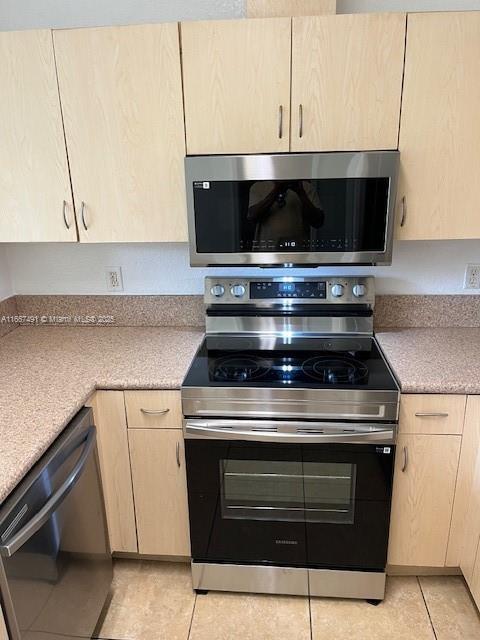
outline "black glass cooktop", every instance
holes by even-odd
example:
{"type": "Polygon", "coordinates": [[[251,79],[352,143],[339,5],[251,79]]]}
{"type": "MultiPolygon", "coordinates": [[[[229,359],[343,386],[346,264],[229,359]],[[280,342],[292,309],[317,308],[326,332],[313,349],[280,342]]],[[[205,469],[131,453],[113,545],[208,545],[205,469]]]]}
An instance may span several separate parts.
{"type": "Polygon", "coordinates": [[[396,384],[373,338],[337,338],[293,339],[233,337],[212,337],[208,336],[203,342],[185,378],[184,386],[205,387],[263,387],[354,388],[384,390],[397,390],[396,384]]]}

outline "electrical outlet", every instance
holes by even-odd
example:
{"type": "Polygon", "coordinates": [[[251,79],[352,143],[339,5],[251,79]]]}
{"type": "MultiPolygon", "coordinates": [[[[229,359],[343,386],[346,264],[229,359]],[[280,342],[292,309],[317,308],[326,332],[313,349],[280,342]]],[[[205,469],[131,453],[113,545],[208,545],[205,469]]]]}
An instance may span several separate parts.
{"type": "Polygon", "coordinates": [[[468,264],[465,272],[464,289],[480,289],[480,264],[468,264]]]}
{"type": "Polygon", "coordinates": [[[119,266],[112,266],[106,268],[106,272],[107,288],[110,291],[123,291],[123,283],[121,267],[119,266]]]}

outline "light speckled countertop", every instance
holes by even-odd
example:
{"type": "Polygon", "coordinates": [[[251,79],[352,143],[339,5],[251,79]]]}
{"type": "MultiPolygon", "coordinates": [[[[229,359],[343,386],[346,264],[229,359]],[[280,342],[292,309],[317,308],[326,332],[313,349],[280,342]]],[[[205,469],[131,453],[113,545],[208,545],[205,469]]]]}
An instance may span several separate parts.
{"type": "Polygon", "coordinates": [[[405,328],[376,330],[376,337],[404,393],[480,394],[480,328],[405,328]]]}
{"type": "Polygon", "coordinates": [[[0,504],[61,432],[95,388],[112,389],[140,388],[165,389],[179,388],[204,333],[199,329],[163,327],[80,328],[62,327],[19,327],[0,340],[0,504]]]}
{"type": "MultiPolygon", "coordinates": [[[[0,501],[4,499],[56,438],[95,388],[112,389],[142,388],[159,389],[179,388],[203,335],[200,329],[165,327],[82,327],[20,327],[6,335],[0,342],[0,501]]],[[[377,338],[405,393],[455,393],[480,394],[480,328],[408,328],[377,330],[377,338]]]]}

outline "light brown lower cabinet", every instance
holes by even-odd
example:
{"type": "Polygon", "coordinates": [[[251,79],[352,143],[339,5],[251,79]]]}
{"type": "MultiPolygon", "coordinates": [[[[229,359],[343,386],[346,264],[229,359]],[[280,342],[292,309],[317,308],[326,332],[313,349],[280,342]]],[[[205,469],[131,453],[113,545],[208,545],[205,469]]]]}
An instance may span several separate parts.
{"type": "Polygon", "coordinates": [[[445,566],[461,443],[461,435],[428,435],[406,434],[398,437],[394,480],[388,561],[389,565],[398,565],[420,567],[441,567],[445,566]]]}
{"type": "Polygon", "coordinates": [[[471,556],[474,552],[472,544],[476,547],[476,542],[474,538],[480,536],[480,476],[475,478],[476,465],[479,458],[480,442],[480,396],[468,396],[466,407],[462,443],[457,478],[455,496],[447,555],[446,565],[450,567],[473,566],[474,556],[466,560],[466,556],[471,556]],[[472,500],[474,503],[477,495],[477,505],[471,505],[472,500]],[[476,489],[473,488],[476,481],[476,489]]]}
{"type": "Polygon", "coordinates": [[[477,549],[476,560],[470,581],[467,580],[473,597],[478,607],[480,608],[480,554],[477,549]]]}
{"type": "Polygon", "coordinates": [[[137,539],[130,464],[127,434],[127,426],[125,414],[124,393],[120,391],[97,391],[89,404],[93,408],[95,424],[97,428],[97,441],[110,544],[112,552],[122,552],[137,553],[137,539]]]}
{"type": "Polygon", "coordinates": [[[8,640],[8,635],[6,627],[2,610],[0,605],[0,640],[8,640]]]}
{"type": "MultiPolygon", "coordinates": [[[[479,442],[476,441],[475,457],[472,463],[471,481],[466,502],[463,524],[463,537],[461,547],[460,567],[478,605],[480,605],[480,555],[479,551],[480,535],[480,455],[479,442]]],[[[475,433],[480,429],[480,396],[472,396],[468,398],[466,426],[470,432],[475,433]]]]}
{"type": "Polygon", "coordinates": [[[188,511],[183,434],[181,429],[148,429],[137,428],[128,430],[135,504],[139,553],[166,556],[190,556],[190,549],[188,511]]]}

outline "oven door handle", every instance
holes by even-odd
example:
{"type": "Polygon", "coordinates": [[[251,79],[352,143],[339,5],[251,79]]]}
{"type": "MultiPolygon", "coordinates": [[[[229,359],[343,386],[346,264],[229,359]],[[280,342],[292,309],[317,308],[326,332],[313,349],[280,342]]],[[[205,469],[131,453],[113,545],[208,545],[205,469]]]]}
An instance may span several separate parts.
{"type": "MultiPolygon", "coordinates": [[[[286,423],[281,425],[291,430],[279,431],[273,424],[269,426],[245,429],[227,422],[211,423],[203,421],[193,422],[185,421],[184,426],[184,435],[186,439],[202,439],[241,440],[265,442],[314,443],[346,443],[350,444],[375,443],[394,444],[396,435],[396,425],[379,425],[376,429],[366,430],[343,431],[338,433],[330,432],[322,432],[326,425],[309,423],[310,428],[306,428],[304,424],[286,423]]],[[[336,428],[348,425],[335,424],[336,428]]]]}

